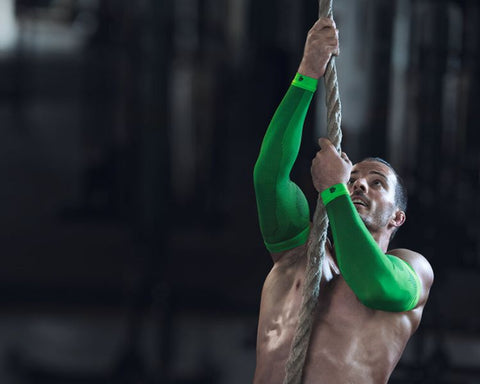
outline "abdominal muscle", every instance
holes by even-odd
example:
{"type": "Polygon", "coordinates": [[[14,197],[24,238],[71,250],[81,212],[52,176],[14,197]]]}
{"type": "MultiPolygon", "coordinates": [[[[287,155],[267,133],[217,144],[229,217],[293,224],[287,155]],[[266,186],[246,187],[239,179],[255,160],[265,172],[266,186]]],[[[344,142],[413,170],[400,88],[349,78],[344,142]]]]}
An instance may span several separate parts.
{"type": "MultiPolygon", "coordinates": [[[[385,384],[398,361],[412,331],[411,321],[406,314],[391,313],[369,309],[359,302],[340,274],[332,258],[328,255],[325,262],[318,303],[313,326],[309,349],[303,372],[303,384],[385,384]]],[[[254,384],[282,384],[285,374],[285,366],[297,324],[302,299],[303,281],[305,266],[303,261],[285,268],[274,266],[266,280],[262,294],[257,342],[257,363],[254,384]]]]}

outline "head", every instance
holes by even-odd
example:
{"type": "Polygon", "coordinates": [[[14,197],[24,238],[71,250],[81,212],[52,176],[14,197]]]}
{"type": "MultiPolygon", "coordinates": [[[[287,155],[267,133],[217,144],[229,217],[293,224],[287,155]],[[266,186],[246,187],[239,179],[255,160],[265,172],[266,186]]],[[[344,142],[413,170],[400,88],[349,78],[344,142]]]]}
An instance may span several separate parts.
{"type": "Polygon", "coordinates": [[[348,183],[350,194],[360,216],[371,233],[383,233],[389,235],[388,239],[391,240],[406,218],[407,198],[407,193],[405,185],[401,178],[389,163],[382,159],[377,157],[368,157],[353,166],[351,173],[351,177],[348,183]]]}

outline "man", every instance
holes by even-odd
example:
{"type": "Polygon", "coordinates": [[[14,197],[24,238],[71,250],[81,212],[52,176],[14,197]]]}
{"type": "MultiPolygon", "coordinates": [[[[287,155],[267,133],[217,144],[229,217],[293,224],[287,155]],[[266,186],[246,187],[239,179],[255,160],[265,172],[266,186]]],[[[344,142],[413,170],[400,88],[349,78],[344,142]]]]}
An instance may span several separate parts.
{"type": "MultiPolygon", "coordinates": [[[[328,139],[320,139],[320,149],[313,161],[311,170],[314,187],[321,195],[329,217],[334,245],[327,241],[319,296],[308,353],[303,373],[303,384],[379,384],[387,382],[410,337],[418,327],[433,279],[433,272],[427,260],[419,254],[406,249],[387,250],[392,236],[405,220],[406,195],[401,180],[389,164],[380,159],[369,158],[353,166],[345,153],[339,155],[328,139]]],[[[306,264],[307,240],[310,229],[310,214],[305,197],[299,187],[290,180],[290,172],[298,154],[304,120],[318,79],[323,76],[330,57],[338,54],[338,32],[332,19],[320,18],[308,33],[303,57],[296,76],[270,123],[255,167],[254,178],[260,225],[266,246],[271,254],[274,264],[263,286],[258,328],[257,351],[257,362],[254,384],[273,384],[282,383],[301,304],[306,264]]]]}

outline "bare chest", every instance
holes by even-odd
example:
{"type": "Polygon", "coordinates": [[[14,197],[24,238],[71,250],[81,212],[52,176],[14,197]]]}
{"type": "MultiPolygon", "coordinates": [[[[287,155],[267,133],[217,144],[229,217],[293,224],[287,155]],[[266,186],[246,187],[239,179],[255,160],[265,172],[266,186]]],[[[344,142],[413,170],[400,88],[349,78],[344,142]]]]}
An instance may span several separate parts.
{"type": "MultiPolygon", "coordinates": [[[[370,309],[361,304],[333,265],[323,272],[310,343],[308,359],[305,368],[305,383],[336,383],[357,382],[354,378],[362,377],[362,383],[385,383],[398,360],[409,336],[408,328],[403,326],[402,319],[396,315],[370,309]],[[350,376],[355,380],[349,381],[350,376]]],[[[281,382],[285,365],[298,322],[298,316],[302,301],[303,277],[295,275],[289,288],[285,293],[283,301],[278,299],[271,303],[272,308],[263,308],[263,299],[258,332],[256,383],[267,382],[272,383],[281,382]],[[262,370],[266,381],[257,380],[261,376],[262,370]]]]}

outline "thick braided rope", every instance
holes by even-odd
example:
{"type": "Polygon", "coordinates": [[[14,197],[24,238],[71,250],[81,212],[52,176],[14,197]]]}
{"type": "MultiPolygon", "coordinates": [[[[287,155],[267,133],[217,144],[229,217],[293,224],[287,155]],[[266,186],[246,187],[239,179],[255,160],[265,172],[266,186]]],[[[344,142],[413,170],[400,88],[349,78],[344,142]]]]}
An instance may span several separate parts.
{"type": "MultiPolygon", "coordinates": [[[[286,373],[283,384],[301,384],[303,371],[308,350],[316,306],[318,299],[323,261],[325,256],[325,245],[328,223],[328,219],[324,205],[319,194],[313,220],[313,225],[309,237],[307,255],[308,260],[305,275],[302,306],[300,310],[299,319],[293,340],[288,360],[286,364],[286,373]]],[[[342,135],[341,128],[341,106],[338,87],[337,75],[334,56],[326,67],[325,77],[325,83],[327,114],[327,136],[339,152],[342,135]]],[[[319,16],[332,18],[332,0],[320,0],[320,7],[319,16]]]]}

